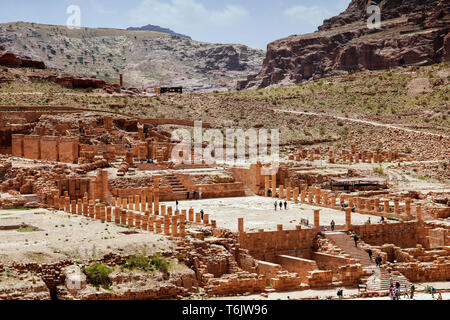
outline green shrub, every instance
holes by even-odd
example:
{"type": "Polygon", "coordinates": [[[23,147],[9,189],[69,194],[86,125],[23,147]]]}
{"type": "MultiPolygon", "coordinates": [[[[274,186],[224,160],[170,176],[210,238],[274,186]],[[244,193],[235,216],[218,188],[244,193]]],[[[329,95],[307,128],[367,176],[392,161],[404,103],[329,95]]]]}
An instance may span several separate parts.
{"type": "Polygon", "coordinates": [[[159,255],[153,255],[151,258],[151,264],[158,270],[164,273],[167,273],[169,269],[170,265],[170,262],[159,255]]]}
{"type": "Polygon", "coordinates": [[[88,282],[94,286],[99,286],[108,287],[110,283],[109,275],[113,270],[114,269],[108,267],[105,263],[96,263],[92,264],[89,268],[84,268],[83,271],[85,274],[87,278],[88,282]]]}
{"type": "Polygon", "coordinates": [[[128,258],[127,263],[122,266],[124,268],[132,270],[135,269],[149,270],[150,268],[149,260],[145,255],[141,254],[139,255],[133,255],[128,258]]]}

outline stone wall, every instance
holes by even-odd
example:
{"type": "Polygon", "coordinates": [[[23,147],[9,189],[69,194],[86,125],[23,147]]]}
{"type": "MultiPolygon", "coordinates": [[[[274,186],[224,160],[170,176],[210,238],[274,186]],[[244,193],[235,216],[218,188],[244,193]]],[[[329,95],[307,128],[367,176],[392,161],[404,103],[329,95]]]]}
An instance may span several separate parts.
{"type": "Polygon", "coordinates": [[[30,159],[39,160],[58,161],[68,163],[75,163],[78,159],[79,149],[79,142],[78,138],[72,137],[38,136],[40,135],[28,135],[14,134],[12,137],[12,155],[18,157],[22,157],[30,159]]]}
{"type": "Polygon", "coordinates": [[[317,231],[312,229],[301,229],[299,230],[282,230],[265,232],[249,233],[240,232],[239,237],[239,242],[242,248],[247,249],[252,256],[256,259],[277,263],[278,260],[277,255],[288,255],[296,257],[300,257],[308,259],[312,259],[313,248],[313,244],[317,231]]]}
{"type": "Polygon", "coordinates": [[[409,248],[414,247],[418,244],[425,245],[426,240],[425,235],[424,229],[420,227],[421,222],[415,221],[410,222],[390,223],[377,224],[353,225],[352,228],[359,236],[363,241],[371,245],[380,246],[387,243],[390,244],[394,244],[400,247],[409,248]]]}

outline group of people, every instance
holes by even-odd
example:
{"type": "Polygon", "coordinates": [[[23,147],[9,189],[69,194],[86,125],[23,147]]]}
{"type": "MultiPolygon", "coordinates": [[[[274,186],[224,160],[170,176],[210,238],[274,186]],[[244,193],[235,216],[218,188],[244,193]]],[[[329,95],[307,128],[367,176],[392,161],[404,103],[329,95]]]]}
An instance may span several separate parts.
{"type": "MultiPolygon", "coordinates": [[[[276,200],[274,203],[274,208],[276,212],[278,205],[280,209],[281,210],[282,210],[283,204],[283,202],[281,201],[278,203],[276,200]]],[[[286,211],[287,209],[287,201],[284,201],[284,207],[286,211]]]]}

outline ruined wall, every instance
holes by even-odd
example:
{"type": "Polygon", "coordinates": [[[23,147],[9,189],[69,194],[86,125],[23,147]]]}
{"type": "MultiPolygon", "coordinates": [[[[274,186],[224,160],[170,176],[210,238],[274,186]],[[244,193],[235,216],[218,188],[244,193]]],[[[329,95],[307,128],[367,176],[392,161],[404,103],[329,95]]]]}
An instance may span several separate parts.
{"type": "Polygon", "coordinates": [[[331,270],[334,272],[338,272],[339,268],[341,267],[356,262],[352,259],[346,258],[347,257],[333,255],[320,252],[315,252],[314,255],[314,259],[319,269],[324,270],[331,270]]]}
{"type": "Polygon", "coordinates": [[[12,152],[13,156],[22,157],[29,159],[40,160],[56,161],[68,163],[75,163],[78,159],[79,149],[79,142],[78,138],[70,137],[41,136],[37,135],[30,135],[14,134],[12,137],[12,152]]]}
{"type": "Polygon", "coordinates": [[[377,224],[353,225],[352,228],[359,236],[363,241],[372,245],[379,246],[386,244],[394,244],[400,247],[409,248],[416,247],[417,244],[421,244],[425,246],[426,242],[426,235],[421,223],[417,221],[410,221],[412,222],[389,223],[377,224]]]}
{"type": "Polygon", "coordinates": [[[294,272],[298,274],[298,276],[302,281],[306,281],[309,272],[318,269],[318,267],[315,261],[301,258],[284,255],[280,255],[277,257],[279,263],[282,267],[290,272],[294,272]]]}
{"type": "Polygon", "coordinates": [[[239,242],[242,248],[247,249],[252,256],[256,259],[277,263],[277,255],[288,255],[296,257],[300,257],[308,259],[312,259],[313,249],[313,244],[317,231],[312,229],[303,229],[301,230],[282,230],[265,232],[249,233],[245,233],[241,232],[239,235],[239,242]]]}

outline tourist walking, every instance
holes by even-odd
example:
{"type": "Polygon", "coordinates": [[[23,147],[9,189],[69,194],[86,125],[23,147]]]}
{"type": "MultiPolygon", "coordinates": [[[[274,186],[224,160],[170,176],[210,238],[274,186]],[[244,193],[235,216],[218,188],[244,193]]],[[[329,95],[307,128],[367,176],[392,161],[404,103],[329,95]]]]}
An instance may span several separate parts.
{"type": "Polygon", "coordinates": [[[286,211],[287,209],[287,202],[285,199],[284,203],[284,207],[286,211]]]}
{"type": "Polygon", "coordinates": [[[331,230],[332,231],[334,231],[335,225],[335,223],[333,219],[330,224],[331,230]]]}
{"type": "Polygon", "coordinates": [[[277,207],[278,205],[276,200],[274,203],[274,207],[275,211],[277,211],[277,207]]]}
{"type": "Polygon", "coordinates": [[[188,192],[187,190],[187,200],[189,200],[190,194],[189,190],[188,192]]]}
{"type": "Polygon", "coordinates": [[[385,220],[383,215],[382,217],[381,215],[380,222],[381,223],[385,220]]]}
{"type": "Polygon", "coordinates": [[[359,238],[356,233],[355,233],[353,237],[354,243],[355,243],[355,247],[357,247],[357,245],[359,238]]]}
{"type": "Polygon", "coordinates": [[[343,290],[341,287],[337,292],[338,300],[342,300],[343,294],[343,290]]]}
{"type": "Polygon", "coordinates": [[[203,222],[204,213],[203,209],[202,208],[200,212],[201,214],[201,219],[203,222]]]}
{"type": "Polygon", "coordinates": [[[413,299],[415,291],[415,286],[412,284],[410,288],[410,299],[413,299]]]}
{"type": "Polygon", "coordinates": [[[372,262],[372,250],[370,249],[367,251],[371,262],[372,262]]]}
{"type": "Polygon", "coordinates": [[[380,268],[382,263],[382,259],[381,255],[378,255],[378,265],[380,268]]]}
{"type": "Polygon", "coordinates": [[[282,209],[282,204],[283,206],[282,201],[279,202],[280,212],[282,209]]]}
{"type": "Polygon", "coordinates": [[[176,211],[178,211],[178,207],[179,203],[177,199],[176,201],[176,211]]]}

